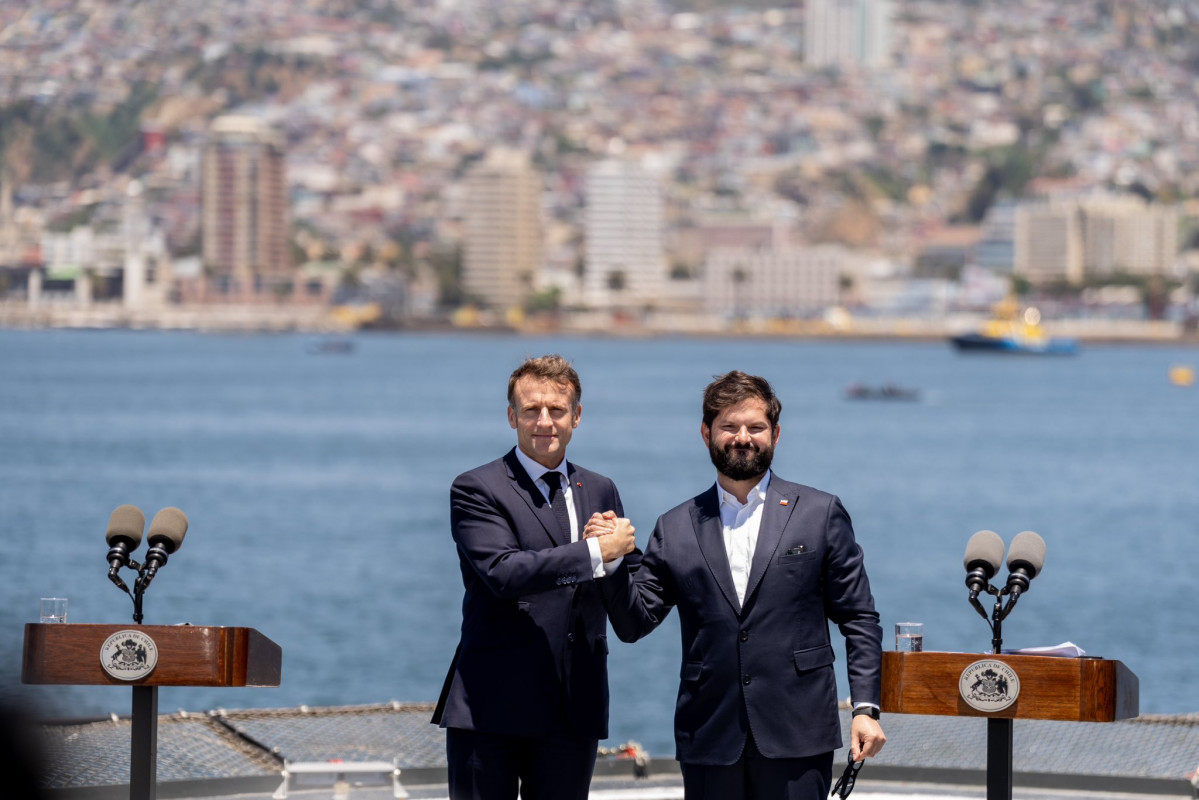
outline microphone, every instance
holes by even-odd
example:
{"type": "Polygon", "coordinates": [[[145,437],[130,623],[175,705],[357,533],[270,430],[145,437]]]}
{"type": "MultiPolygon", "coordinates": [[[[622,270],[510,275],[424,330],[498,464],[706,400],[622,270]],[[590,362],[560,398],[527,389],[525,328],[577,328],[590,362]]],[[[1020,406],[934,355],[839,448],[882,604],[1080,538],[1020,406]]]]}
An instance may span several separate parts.
{"type": "Polygon", "coordinates": [[[166,563],[169,555],[175,552],[181,544],[188,529],[188,520],[183,511],[173,506],[159,510],[152,521],[146,538],[150,546],[146,556],[146,570],[143,577],[139,579],[142,590],[148,587],[160,566],[166,563]]]}
{"type": "Polygon", "coordinates": [[[1038,575],[1043,566],[1046,550],[1045,542],[1036,532],[1024,531],[1015,536],[1010,547],[1007,563],[1009,573],[1004,593],[1011,594],[1011,602],[1014,603],[1021,593],[1028,590],[1030,581],[1038,575]]]}
{"type": "Polygon", "coordinates": [[[129,565],[131,552],[139,546],[142,540],[145,521],[143,512],[137,506],[126,504],[118,507],[112,512],[106,533],[106,540],[110,548],[106,557],[110,565],[109,579],[122,590],[128,592],[128,588],[118,575],[119,568],[129,565]]]}
{"type": "Polygon", "coordinates": [[[970,591],[969,601],[976,601],[979,595],[987,589],[990,580],[997,572],[1002,561],[1005,548],[1002,538],[995,532],[988,530],[980,530],[973,535],[968,542],[964,558],[964,565],[967,571],[966,584],[970,591]]]}

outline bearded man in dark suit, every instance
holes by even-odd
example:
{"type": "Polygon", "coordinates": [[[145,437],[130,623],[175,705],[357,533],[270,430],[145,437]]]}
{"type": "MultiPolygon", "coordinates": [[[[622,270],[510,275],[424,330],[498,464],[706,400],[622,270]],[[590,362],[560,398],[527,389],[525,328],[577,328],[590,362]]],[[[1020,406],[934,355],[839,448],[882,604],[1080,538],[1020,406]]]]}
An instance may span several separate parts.
{"type": "Polygon", "coordinates": [[[576,371],[561,356],[551,355],[525,361],[509,376],[507,417],[517,436],[517,446],[501,458],[460,475],[451,487],[451,523],[464,585],[461,639],[432,721],[446,728],[449,792],[452,800],[514,800],[518,792],[524,800],[586,800],[600,739],[608,736],[607,621],[597,584],[634,549],[634,530],[624,518],[619,495],[611,480],[565,460],[566,448],[581,417],[581,385],[576,371]],[[619,522],[606,536],[584,537],[587,518],[602,514],[619,522]]]}
{"type": "Polygon", "coordinates": [[[766,379],[733,371],[718,378],[705,389],[700,433],[717,470],[716,485],[660,517],[636,572],[624,565],[601,583],[613,628],[622,641],[633,641],[653,630],[675,606],[679,609],[683,656],[675,722],[675,737],[687,800],[823,800],[828,797],[833,751],[842,745],[829,623],[837,625],[845,640],[853,712],[850,741],[851,756],[855,762],[878,753],[886,740],[878,721],[881,661],[881,630],[859,547],[848,514],[835,496],[781,479],[769,469],[779,437],[781,405],[766,379]]]}

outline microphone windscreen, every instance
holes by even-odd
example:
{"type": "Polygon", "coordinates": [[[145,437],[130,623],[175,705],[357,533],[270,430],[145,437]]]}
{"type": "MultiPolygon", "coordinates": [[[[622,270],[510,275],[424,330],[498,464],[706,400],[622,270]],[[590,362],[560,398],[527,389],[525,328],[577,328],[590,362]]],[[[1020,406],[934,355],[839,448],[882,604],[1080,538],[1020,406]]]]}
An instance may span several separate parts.
{"type": "Polygon", "coordinates": [[[1046,546],[1044,540],[1037,533],[1030,531],[1025,531],[1015,535],[1010,548],[1007,563],[1009,571],[1022,568],[1028,571],[1030,578],[1035,577],[1042,569],[1046,552],[1046,546]]]}
{"type": "Polygon", "coordinates": [[[125,540],[130,550],[135,549],[142,541],[145,519],[143,512],[137,506],[126,504],[118,507],[111,513],[106,534],[106,540],[109,546],[115,546],[118,540],[125,540]]]}
{"type": "Polygon", "coordinates": [[[1001,537],[995,532],[988,530],[980,530],[973,535],[968,542],[965,553],[964,566],[968,570],[980,564],[986,565],[988,578],[994,575],[998,570],[1003,561],[1005,545],[1001,537]]]}
{"type": "Polygon", "coordinates": [[[148,534],[148,541],[152,544],[161,544],[169,553],[173,553],[181,544],[188,529],[188,520],[184,512],[174,507],[168,507],[159,511],[152,520],[148,534]]]}

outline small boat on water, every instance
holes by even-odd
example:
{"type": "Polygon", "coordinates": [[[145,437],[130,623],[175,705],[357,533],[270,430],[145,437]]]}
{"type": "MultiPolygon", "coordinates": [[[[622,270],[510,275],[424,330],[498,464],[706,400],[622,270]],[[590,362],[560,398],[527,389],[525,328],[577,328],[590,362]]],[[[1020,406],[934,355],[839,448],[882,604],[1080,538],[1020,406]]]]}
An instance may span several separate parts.
{"type": "Polygon", "coordinates": [[[1040,325],[1041,316],[1039,310],[1029,306],[1018,319],[1013,313],[1000,314],[985,323],[981,330],[951,337],[952,344],[960,351],[1053,355],[1070,355],[1079,351],[1076,339],[1064,337],[1050,337],[1040,325]]]}
{"type": "Polygon", "coordinates": [[[845,391],[846,399],[863,400],[887,400],[916,401],[920,399],[920,390],[891,383],[873,386],[855,382],[847,385],[845,391]]]}
{"type": "Polygon", "coordinates": [[[307,352],[314,355],[341,355],[353,353],[354,348],[354,344],[352,340],[348,339],[325,339],[309,345],[307,352]]]}

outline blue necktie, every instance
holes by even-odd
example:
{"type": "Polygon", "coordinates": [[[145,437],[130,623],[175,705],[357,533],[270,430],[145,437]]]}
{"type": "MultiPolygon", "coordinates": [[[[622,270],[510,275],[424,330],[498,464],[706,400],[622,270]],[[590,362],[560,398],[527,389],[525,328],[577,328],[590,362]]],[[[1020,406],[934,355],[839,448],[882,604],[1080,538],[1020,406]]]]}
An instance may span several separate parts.
{"type": "Polygon", "coordinates": [[[561,479],[565,477],[560,472],[553,471],[545,473],[543,477],[549,487],[549,502],[565,541],[569,542],[573,540],[568,510],[566,506],[566,499],[562,489],[561,479]]]}

